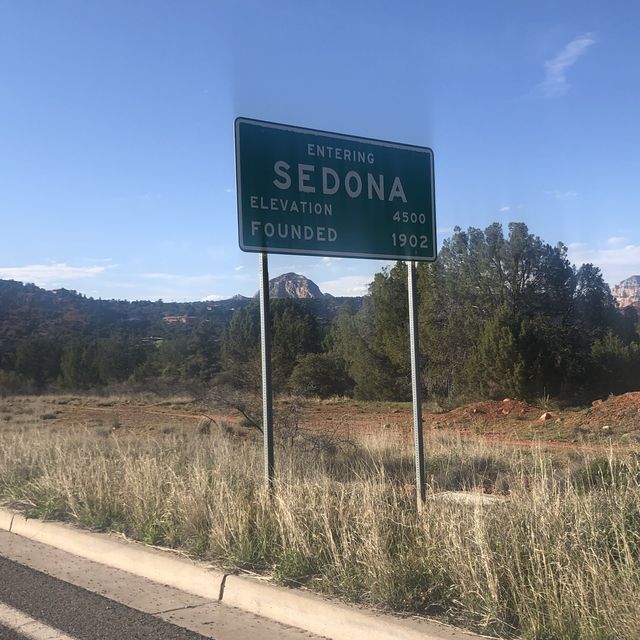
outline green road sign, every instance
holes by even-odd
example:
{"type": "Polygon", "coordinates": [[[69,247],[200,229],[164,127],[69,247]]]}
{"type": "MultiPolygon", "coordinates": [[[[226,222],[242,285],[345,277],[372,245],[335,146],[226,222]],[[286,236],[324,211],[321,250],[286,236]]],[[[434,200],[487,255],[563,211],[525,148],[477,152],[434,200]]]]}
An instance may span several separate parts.
{"type": "Polygon", "coordinates": [[[330,256],[430,261],[436,259],[436,244],[433,151],[428,148],[381,141],[241,118],[235,121],[237,186],[240,248],[245,251],[330,256]]]}

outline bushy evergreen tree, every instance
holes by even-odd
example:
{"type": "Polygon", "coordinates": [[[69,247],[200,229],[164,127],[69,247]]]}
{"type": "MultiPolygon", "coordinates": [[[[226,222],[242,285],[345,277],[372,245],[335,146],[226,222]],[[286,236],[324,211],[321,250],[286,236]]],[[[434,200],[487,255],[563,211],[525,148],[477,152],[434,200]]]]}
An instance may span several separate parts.
{"type": "Polygon", "coordinates": [[[477,343],[469,354],[463,374],[467,388],[474,389],[480,397],[497,399],[507,397],[517,397],[521,395],[524,385],[525,365],[524,360],[518,349],[517,339],[514,330],[512,313],[505,305],[501,305],[489,319],[482,325],[477,343]]]}
{"type": "Polygon", "coordinates": [[[70,389],[84,389],[89,388],[97,384],[100,380],[97,364],[97,350],[95,342],[91,341],[84,341],[80,339],[76,339],[69,342],[63,349],[60,364],[60,381],[63,387],[70,389]]]}
{"type": "MultiPolygon", "coordinates": [[[[534,398],[547,395],[583,401],[592,391],[591,377],[599,370],[614,368],[630,381],[637,352],[637,316],[630,312],[621,315],[599,270],[589,263],[576,270],[568,260],[566,245],[551,246],[529,232],[525,223],[510,223],[506,238],[501,225],[496,223],[483,230],[455,228],[452,237],[444,241],[436,263],[419,265],[419,324],[425,391],[429,394],[457,399],[508,396],[534,398]]],[[[376,275],[368,301],[355,316],[338,320],[333,332],[338,351],[347,362],[357,396],[406,398],[409,379],[406,270],[401,263],[376,275]]],[[[613,377],[608,387],[621,389],[624,385],[613,377]]]]}
{"type": "Polygon", "coordinates": [[[15,360],[15,368],[17,373],[33,381],[38,385],[43,385],[57,378],[60,372],[60,365],[61,345],[57,340],[47,337],[38,336],[24,339],[17,345],[15,360]]]}
{"type": "MultiPolygon", "coordinates": [[[[302,301],[286,299],[277,299],[270,301],[272,366],[274,388],[281,390],[285,388],[299,356],[321,351],[323,335],[316,319],[302,301]]],[[[260,319],[258,303],[255,303],[234,313],[224,333],[222,342],[223,380],[236,385],[258,388],[261,380],[260,339],[260,319]]]]}
{"type": "Polygon", "coordinates": [[[318,396],[322,398],[333,396],[350,394],[354,384],[348,374],[345,361],[335,353],[307,353],[299,357],[290,377],[289,386],[294,393],[309,396],[318,396]]]}
{"type": "Polygon", "coordinates": [[[410,366],[408,352],[408,314],[406,266],[398,262],[393,268],[385,268],[376,275],[369,289],[369,294],[360,311],[354,315],[347,313],[340,314],[334,324],[329,340],[332,350],[347,363],[349,375],[355,384],[354,392],[356,397],[364,399],[390,399],[401,400],[410,398],[410,366]]]}

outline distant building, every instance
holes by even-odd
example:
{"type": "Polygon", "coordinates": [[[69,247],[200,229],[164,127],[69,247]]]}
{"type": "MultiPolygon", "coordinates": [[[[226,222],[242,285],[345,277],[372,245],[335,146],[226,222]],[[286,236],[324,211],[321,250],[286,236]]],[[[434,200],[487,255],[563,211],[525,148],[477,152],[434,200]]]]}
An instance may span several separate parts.
{"type": "Polygon", "coordinates": [[[186,315],[165,315],[162,320],[167,324],[187,324],[196,318],[195,317],[186,315]]]}

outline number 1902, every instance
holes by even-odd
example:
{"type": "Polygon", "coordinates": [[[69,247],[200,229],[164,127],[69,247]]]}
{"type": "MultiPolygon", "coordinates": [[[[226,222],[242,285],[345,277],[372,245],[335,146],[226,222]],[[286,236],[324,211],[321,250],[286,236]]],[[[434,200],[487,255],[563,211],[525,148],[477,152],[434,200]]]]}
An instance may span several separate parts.
{"type": "Polygon", "coordinates": [[[428,237],[425,235],[419,235],[400,233],[392,233],[392,240],[393,246],[417,248],[425,249],[428,248],[428,237]]]}

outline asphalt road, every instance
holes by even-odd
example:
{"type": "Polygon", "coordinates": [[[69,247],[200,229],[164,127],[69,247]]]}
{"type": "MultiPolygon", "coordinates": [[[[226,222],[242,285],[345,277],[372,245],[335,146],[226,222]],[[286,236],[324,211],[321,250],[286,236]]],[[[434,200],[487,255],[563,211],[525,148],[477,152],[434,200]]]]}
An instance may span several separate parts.
{"type": "MultiPolygon", "coordinates": [[[[6,627],[18,628],[16,622],[9,623],[7,609],[43,622],[76,640],[105,639],[115,640],[203,638],[219,640],[323,640],[318,636],[224,604],[209,598],[203,598],[145,578],[73,555],[58,549],[0,529],[0,640],[25,639],[26,626],[20,636],[6,627]]],[[[45,632],[36,640],[49,640],[53,636],[45,632]]]]}
{"type": "MultiPolygon", "coordinates": [[[[114,601],[21,565],[0,556],[0,601],[79,640],[205,640],[204,636],[163,621],[154,616],[137,611],[114,601]]],[[[0,637],[3,640],[23,637],[0,627],[0,637]]]]}
{"type": "Polygon", "coordinates": [[[0,625],[0,640],[24,640],[24,636],[19,635],[14,631],[4,626],[0,625]]]}

